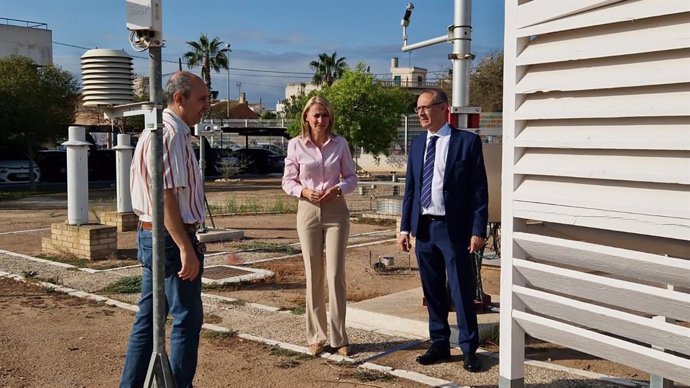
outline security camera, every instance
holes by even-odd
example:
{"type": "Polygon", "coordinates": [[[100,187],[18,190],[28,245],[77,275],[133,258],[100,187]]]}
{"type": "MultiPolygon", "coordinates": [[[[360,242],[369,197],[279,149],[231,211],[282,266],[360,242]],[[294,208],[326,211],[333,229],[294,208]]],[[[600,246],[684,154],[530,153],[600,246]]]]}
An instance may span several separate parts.
{"type": "Polygon", "coordinates": [[[401,26],[405,27],[409,26],[411,14],[414,7],[413,3],[408,3],[406,7],[405,13],[401,21],[401,26]]]}

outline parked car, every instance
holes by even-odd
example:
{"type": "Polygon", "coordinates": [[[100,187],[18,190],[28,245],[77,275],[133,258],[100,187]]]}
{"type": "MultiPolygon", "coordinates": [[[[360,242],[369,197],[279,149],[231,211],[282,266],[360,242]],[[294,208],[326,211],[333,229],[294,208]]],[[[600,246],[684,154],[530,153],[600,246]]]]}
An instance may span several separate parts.
{"type": "MultiPolygon", "coordinates": [[[[0,149],[0,183],[23,183],[30,182],[30,177],[29,173],[30,167],[30,161],[28,156],[15,148],[4,147],[0,149]]],[[[41,171],[38,165],[34,164],[32,171],[35,183],[41,181],[41,171]]]]}
{"type": "Polygon", "coordinates": [[[220,175],[225,175],[228,168],[237,167],[238,163],[238,159],[232,155],[233,151],[232,149],[218,148],[213,149],[217,155],[215,161],[215,165],[216,173],[220,175]]]}
{"type": "Polygon", "coordinates": [[[268,150],[273,152],[279,155],[285,156],[286,154],[286,149],[281,146],[275,144],[269,143],[256,143],[258,144],[250,145],[250,148],[259,148],[268,150]]]}
{"type": "Polygon", "coordinates": [[[284,166],[284,156],[265,149],[257,148],[245,148],[233,151],[232,152],[230,162],[232,166],[237,167],[240,173],[266,174],[271,173],[279,173],[283,172],[284,166]]]}

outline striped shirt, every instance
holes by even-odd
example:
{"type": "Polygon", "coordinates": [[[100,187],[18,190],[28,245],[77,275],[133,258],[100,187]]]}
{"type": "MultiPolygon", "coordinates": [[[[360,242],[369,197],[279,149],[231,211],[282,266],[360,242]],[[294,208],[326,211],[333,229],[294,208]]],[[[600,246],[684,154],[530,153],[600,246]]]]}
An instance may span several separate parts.
{"type": "MultiPolygon", "coordinates": [[[[175,190],[183,223],[188,224],[194,224],[205,221],[204,198],[204,191],[200,176],[199,167],[192,146],[190,128],[172,111],[166,108],[163,113],[163,169],[163,190],[171,189],[175,190]]],[[[140,221],[151,222],[152,218],[151,178],[152,170],[149,157],[153,137],[150,129],[145,129],[141,135],[134,152],[131,168],[130,185],[133,211],[139,216],[140,221]]]]}

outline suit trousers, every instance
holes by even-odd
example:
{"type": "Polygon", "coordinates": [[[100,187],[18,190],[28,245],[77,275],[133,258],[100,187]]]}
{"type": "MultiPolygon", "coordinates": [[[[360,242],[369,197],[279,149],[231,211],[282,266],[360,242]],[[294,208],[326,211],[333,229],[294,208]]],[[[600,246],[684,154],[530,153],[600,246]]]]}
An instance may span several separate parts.
{"type": "Polygon", "coordinates": [[[459,346],[464,354],[474,354],[478,347],[478,328],[476,310],[474,299],[476,284],[472,262],[472,255],[468,252],[469,238],[466,244],[458,244],[450,239],[448,227],[445,220],[432,220],[427,217],[420,217],[420,224],[416,238],[416,252],[424,296],[426,300],[429,317],[429,331],[432,342],[442,347],[449,347],[450,329],[448,321],[449,308],[448,289],[455,309],[459,334],[459,346]]]}
{"type": "Polygon", "coordinates": [[[324,286],[324,277],[328,282],[328,312],[330,319],[328,326],[330,345],[336,348],[349,344],[345,326],[346,314],[346,296],[345,257],[350,228],[349,211],[344,197],[340,196],[324,203],[314,204],[305,200],[299,200],[297,215],[297,229],[304,261],[306,280],[306,331],[308,344],[326,343],[326,325],[327,319],[324,286]]]}

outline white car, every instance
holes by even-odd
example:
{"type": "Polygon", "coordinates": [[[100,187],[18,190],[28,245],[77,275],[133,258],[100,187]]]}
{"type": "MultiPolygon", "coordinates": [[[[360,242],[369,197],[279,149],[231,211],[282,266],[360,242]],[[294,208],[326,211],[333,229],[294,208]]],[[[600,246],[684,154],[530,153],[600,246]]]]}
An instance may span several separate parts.
{"type": "MultiPolygon", "coordinates": [[[[22,153],[11,148],[0,148],[0,183],[25,183],[30,181],[29,168],[29,159],[22,153]]],[[[40,168],[34,163],[33,170],[34,181],[39,182],[41,177],[40,168]]]]}

